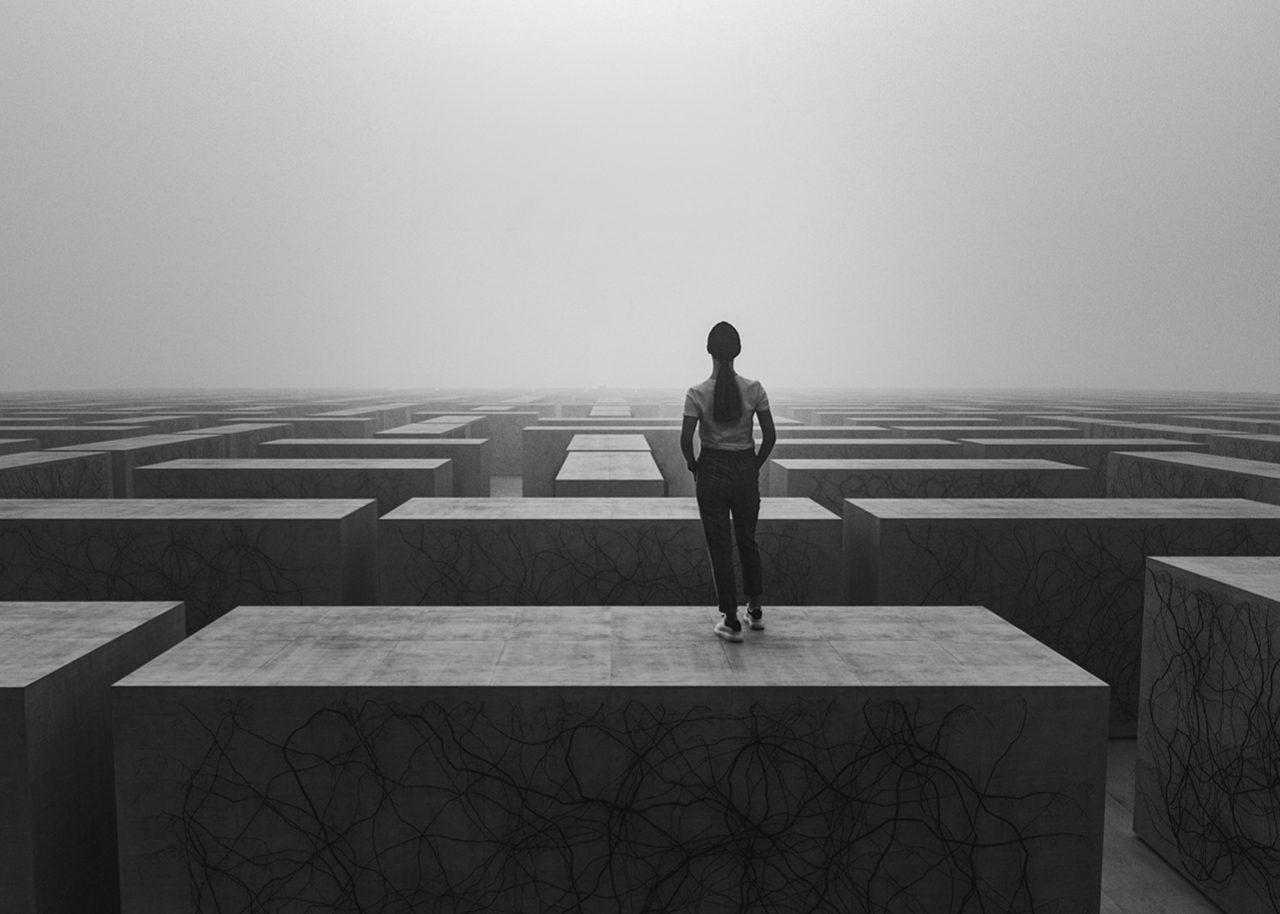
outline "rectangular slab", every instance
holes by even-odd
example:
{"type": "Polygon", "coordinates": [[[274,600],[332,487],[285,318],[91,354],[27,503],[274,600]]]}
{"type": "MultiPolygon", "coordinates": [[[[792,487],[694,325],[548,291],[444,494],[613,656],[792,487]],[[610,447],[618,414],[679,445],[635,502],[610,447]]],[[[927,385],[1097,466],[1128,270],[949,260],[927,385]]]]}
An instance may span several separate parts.
{"type": "Polygon", "coordinates": [[[1228,914],[1250,914],[1280,910],[1280,780],[1277,776],[1277,746],[1280,742],[1280,558],[1181,558],[1149,559],[1145,594],[1142,666],[1133,831],[1228,914]]]}
{"type": "Polygon", "coordinates": [[[665,484],[661,474],[649,451],[640,452],[628,451],[573,451],[568,454],[555,480],[555,497],[664,497],[665,484]]]}
{"type": "Polygon", "coordinates": [[[293,426],[288,423],[231,423],[231,424],[206,427],[190,434],[219,436],[223,438],[225,443],[225,456],[229,458],[251,458],[257,456],[256,450],[259,443],[293,436],[293,426]]]}
{"type": "Polygon", "coordinates": [[[97,442],[114,439],[129,435],[146,435],[149,430],[142,426],[121,427],[115,426],[69,425],[54,425],[48,424],[13,426],[0,425],[0,438],[35,438],[39,443],[40,448],[46,449],[97,442]]]}
{"type": "Polygon", "coordinates": [[[241,602],[290,604],[376,602],[377,508],[373,500],[154,500],[0,499],[0,600],[184,600],[192,632],[241,602]]]}
{"type": "Polygon", "coordinates": [[[1240,458],[1280,463],[1280,435],[1234,435],[1230,436],[1219,436],[1208,440],[1207,448],[1211,453],[1240,458]]]}
{"type": "Polygon", "coordinates": [[[1079,438],[1083,434],[1079,428],[1047,425],[1027,426],[1006,426],[992,425],[976,426],[972,424],[921,424],[890,426],[890,433],[899,437],[925,437],[955,440],[980,436],[986,438],[1024,438],[1028,437],[1049,438],[1079,438]]]}
{"type": "Polygon", "coordinates": [[[347,910],[351,898],[390,899],[402,910],[549,910],[549,899],[569,899],[582,911],[827,910],[833,899],[861,898],[875,910],[948,911],[958,897],[986,911],[1031,912],[1033,899],[1052,898],[1057,912],[1098,911],[1105,763],[1106,686],[978,607],[782,607],[769,610],[769,629],[736,646],[714,639],[712,607],[351,607],[323,609],[241,607],[113,688],[124,912],[188,910],[195,890],[210,910],[275,910],[303,897],[316,910],[347,910]]]}
{"type": "Polygon", "coordinates": [[[1155,422],[1133,422],[1115,419],[1106,419],[1090,417],[1050,416],[1036,416],[1027,424],[1039,424],[1042,420],[1080,428],[1086,437],[1096,438],[1159,437],[1205,444],[1212,437],[1223,434],[1231,434],[1220,429],[1189,426],[1155,422]]]}
{"type": "Polygon", "coordinates": [[[186,635],[182,603],[0,602],[0,801],[0,907],[11,914],[112,910],[118,889],[109,686],[179,642],[186,635]]]}
{"type": "MultiPolygon", "coordinates": [[[[317,438],[366,438],[372,436],[378,430],[379,420],[371,416],[289,416],[288,423],[293,426],[293,434],[317,438]]],[[[230,424],[261,422],[262,416],[242,415],[229,419],[230,424]]]]}
{"type": "Polygon", "coordinates": [[[372,439],[279,439],[259,444],[257,456],[274,459],[336,459],[340,458],[409,459],[445,458],[452,461],[454,496],[488,497],[490,473],[488,458],[489,446],[487,439],[376,438],[372,439]]]}
{"type": "Polygon", "coordinates": [[[835,513],[842,513],[845,498],[1016,498],[1089,497],[1092,478],[1088,470],[1046,460],[1026,459],[908,459],[904,460],[862,459],[827,460],[821,459],[771,459],[771,495],[810,498],[835,513]]]}
{"type": "MultiPolygon", "coordinates": [[[[381,518],[379,530],[381,584],[385,603],[494,605],[511,604],[715,604],[715,592],[695,498],[527,498],[412,500],[381,518]]],[[[841,601],[840,518],[807,499],[765,499],[762,504],[757,539],[762,553],[765,601],[791,604],[829,604],[841,601]]]]}
{"type": "Polygon", "coordinates": [[[175,460],[140,468],[134,471],[136,495],[147,498],[372,498],[377,502],[379,515],[414,497],[449,497],[453,496],[452,465],[449,459],[302,458],[296,459],[247,458],[237,459],[175,460]]]}
{"type": "Polygon", "coordinates": [[[1118,450],[1131,451],[1157,450],[1162,451],[1203,451],[1207,446],[1195,442],[1158,438],[1064,439],[1031,438],[1015,439],[994,439],[980,437],[959,439],[964,448],[963,456],[988,459],[1039,458],[1088,468],[1092,475],[1092,495],[1105,498],[1108,455],[1118,450]]]}
{"type": "Polygon", "coordinates": [[[846,501],[844,518],[848,598],[857,604],[982,604],[1109,683],[1112,688],[1112,727],[1114,735],[1133,734],[1136,725],[1144,563],[1148,555],[1280,555],[1280,507],[1238,499],[871,499],[846,501]]]}
{"type": "Polygon", "coordinates": [[[125,417],[99,420],[87,420],[88,424],[108,426],[141,426],[154,434],[169,434],[196,429],[201,421],[198,417],[190,415],[166,415],[143,413],[137,413],[125,417]]]}
{"type": "Polygon", "coordinates": [[[527,497],[552,497],[555,493],[555,479],[567,457],[569,443],[578,435],[625,435],[632,441],[638,435],[643,437],[666,484],[667,495],[694,495],[692,475],[688,472],[679,444],[680,428],[678,424],[648,424],[658,420],[643,420],[646,424],[629,424],[625,425],[599,424],[601,420],[582,420],[596,422],[596,426],[540,424],[524,428],[522,451],[523,464],[522,475],[523,494],[527,497]]]}
{"type": "Polygon", "coordinates": [[[635,434],[578,434],[573,436],[567,447],[567,452],[586,451],[590,452],[607,451],[629,451],[649,453],[650,449],[648,443],[643,435],[635,434]]]}
{"type": "Polygon", "coordinates": [[[133,473],[137,467],[174,459],[189,458],[220,458],[226,455],[226,440],[220,436],[189,433],[147,435],[103,441],[54,449],[58,451],[87,451],[104,452],[110,455],[112,470],[112,489],[114,498],[129,498],[134,496],[133,473]]]}
{"type": "Polygon", "coordinates": [[[1280,464],[1209,454],[1193,454],[1166,452],[1134,453],[1119,452],[1111,454],[1109,461],[1107,494],[1111,497],[1184,498],[1243,498],[1280,505],[1280,464]]]}
{"type": "Polygon", "coordinates": [[[470,437],[485,438],[490,441],[490,473],[494,475],[517,476],[521,474],[523,429],[539,421],[540,415],[537,411],[507,410],[500,413],[485,412],[483,425],[470,427],[470,437]]]}
{"type": "Polygon", "coordinates": [[[40,446],[38,439],[32,438],[0,438],[0,456],[15,454],[38,450],[40,446]]]}
{"type": "Polygon", "coordinates": [[[110,498],[113,494],[113,481],[111,457],[108,453],[90,452],[35,451],[0,456],[0,498],[110,498]]]}
{"type": "Polygon", "coordinates": [[[812,459],[835,460],[858,459],[940,459],[964,457],[963,446],[956,442],[936,439],[881,438],[872,439],[846,438],[779,438],[760,476],[762,495],[783,497],[784,490],[773,462],[779,459],[812,459]]]}

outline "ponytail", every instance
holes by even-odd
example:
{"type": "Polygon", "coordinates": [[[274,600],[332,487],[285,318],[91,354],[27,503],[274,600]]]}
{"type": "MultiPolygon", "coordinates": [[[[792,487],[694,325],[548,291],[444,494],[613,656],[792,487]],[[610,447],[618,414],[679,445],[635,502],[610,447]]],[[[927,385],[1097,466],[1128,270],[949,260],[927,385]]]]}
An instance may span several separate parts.
{"type": "Polygon", "coordinates": [[[741,417],[743,412],[742,399],[737,383],[732,360],[721,362],[720,370],[715,383],[713,403],[713,418],[718,423],[725,423],[735,421],[741,417]]]}
{"type": "Polygon", "coordinates": [[[706,350],[721,364],[716,380],[713,398],[713,419],[719,424],[738,420],[743,415],[743,405],[732,361],[741,351],[740,335],[731,324],[722,321],[716,324],[709,333],[706,350]]]}

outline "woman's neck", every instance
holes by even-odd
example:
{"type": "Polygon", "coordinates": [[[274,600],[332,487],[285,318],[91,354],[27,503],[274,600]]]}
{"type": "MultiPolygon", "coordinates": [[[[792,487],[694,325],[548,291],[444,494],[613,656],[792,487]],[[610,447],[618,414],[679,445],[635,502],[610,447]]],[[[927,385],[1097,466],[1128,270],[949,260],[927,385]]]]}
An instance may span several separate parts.
{"type": "Polygon", "coordinates": [[[723,364],[727,364],[731,367],[734,361],[730,360],[726,363],[724,363],[712,356],[712,363],[713,361],[711,377],[714,378],[718,377],[723,364]]]}

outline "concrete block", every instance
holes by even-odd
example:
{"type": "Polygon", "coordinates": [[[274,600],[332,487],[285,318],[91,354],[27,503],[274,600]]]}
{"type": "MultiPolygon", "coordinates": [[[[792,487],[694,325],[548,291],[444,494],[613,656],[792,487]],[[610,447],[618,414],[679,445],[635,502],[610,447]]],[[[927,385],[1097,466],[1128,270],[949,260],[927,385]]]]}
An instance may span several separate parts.
{"type": "Polygon", "coordinates": [[[243,459],[175,460],[140,468],[134,472],[136,495],[145,498],[238,498],[375,499],[380,515],[414,497],[453,497],[452,464],[448,459],[303,458],[289,459],[249,458],[243,459]]]}
{"type": "Polygon", "coordinates": [[[182,458],[220,458],[226,455],[226,440],[222,436],[190,434],[157,434],[102,441],[53,449],[58,452],[73,451],[90,451],[107,453],[111,459],[113,496],[117,498],[129,498],[134,496],[133,473],[136,468],[153,463],[182,458]]]}
{"type": "Polygon", "coordinates": [[[489,445],[487,439],[377,438],[373,439],[278,439],[258,445],[258,456],[273,459],[418,459],[444,458],[452,462],[454,495],[468,497],[487,497],[489,493],[489,445]]]}
{"type": "Polygon", "coordinates": [[[1112,686],[1112,734],[1132,735],[1136,728],[1144,563],[1149,555],[1280,555],[1280,507],[1234,499],[870,499],[846,501],[844,520],[849,602],[860,604],[982,604],[1112,686]]]}
{"type": "Polygon", "coordinates": [[[88,452],[34,451],[0,457],[0,498],[110,498],[113,494],[113,479],[111,457],[108,453],[88,452]]]}
{"type": "Polygon", "coordinates": [[[182,603],[4,602],[0,606],[0,785],[0,907],[10,914],[74,914],[115,909],[118,890],[109,686],[180,641],[186,632],[182,603]]]}
{"type": "Polygon", "coordinates": [[[1088,470],[1051,461],[1030,459],[912,459],[898,460],[868,459],[822,460],[770,459],[770,495],[809,498],[840,515],[846,498],[1073,498],[1090,496],[1092,477],[1088,470]]]}
{"type": "MultiPolygon", "coordinates": [[[[511,499],[420,499],[409,502],[380,519],[379,538],[382,601],[389,604],[480,605],[521,604],[715,604],[715,591],[697,506],[694,498],[525,498],[511,499]]],[[[840,602],[840,519],[811,501],[799,499],[763,499],[757,535],[763,558],[765,600],[790,604],[830,604],[840,602]]]]}
{"type": "Polygon", "coordinates": [[[377,600],[376,566],[377,514],[373,500],[160,500],[0,499],[0,600],[184,600],[192,632],[241,602],[290,604],[372,602],[377,600]]]}
{"type": "Polygon", "coordinates": [[[1133,831],[1228,914],[1253,914],[1280,910],[1280,667],[1280,560],[1265,558],[1176,558],[1149,559],[1145,594],[1140,710],[1133,831]]]}
{"type": "Polygon", "coordinates": [[[1100,893],[1107,687],[979,607],[913,608],[785,607],[770,610],[770,628],[745,645],[726,646],[711,635],[712,607],[493,607],[486,609],[387,607],[241,608],[113,687],[124,912],[218,910],[345,909],[436,910],[728,912],[741,910],[1040,911],[1048,898],[1057,912],[1097,912],[1100,893]]]}

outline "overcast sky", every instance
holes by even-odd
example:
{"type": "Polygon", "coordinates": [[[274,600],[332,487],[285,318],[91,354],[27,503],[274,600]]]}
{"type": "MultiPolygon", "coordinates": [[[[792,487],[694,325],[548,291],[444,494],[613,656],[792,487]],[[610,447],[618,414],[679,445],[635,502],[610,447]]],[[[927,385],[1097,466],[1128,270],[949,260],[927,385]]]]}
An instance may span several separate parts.
{"type": "Polygon", "coordinates": [[[738,370],[771,386],[1114,387],[1280,391],[1280,5],[1271,0],[1048,2],[569,2],[334,3],[4,0],[0,63],[0,389],[102,386],[687,386],[706,374],[705,332],[719,318],[737,323],[745,343],[738,370]]]}

